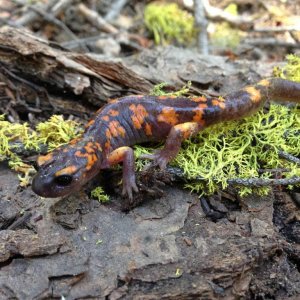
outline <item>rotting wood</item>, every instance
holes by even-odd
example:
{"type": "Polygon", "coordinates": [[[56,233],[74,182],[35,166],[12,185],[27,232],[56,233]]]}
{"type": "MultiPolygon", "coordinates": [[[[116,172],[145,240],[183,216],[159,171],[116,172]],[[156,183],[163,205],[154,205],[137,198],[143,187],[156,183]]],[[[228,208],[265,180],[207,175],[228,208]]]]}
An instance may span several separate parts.
{"type": "MultiPolygon", "coordinates": [[[[48,42],[37,37],[28,31],[14,28],[6,26],[0,29],[0,64],[21,80],[12,79],[9,75],[3,73],[1,75],[14,82],[22,82],[22,87],[26,89],[26,81],[47,92],[53,101],[50,103],[55,103],[58,95],[60,100],[65,99],[70,101],[76,105],[82,100],[87,101],[92,104],[99,106],[103,105],[108,98],[127,94],[142,93],[147,93],[151,89],[152,84],[124,66],[120,61],[114,61],[100,60],[91,55],[72,53],[64,50],[59,47],[53,47],[48,42]]],[[[49,101],[42,101],[46,99],[41,98],[39,108],[49,107],[49,101]]],[[[56,107],[57,112],[61,113],[64,112],[63,107],[56,107]]],[[[32,87],[27,87],[28,91],[32,94],[32,87]]],[[[72,104],[67,104],[68,107],[72,107],[72,104]]]]}

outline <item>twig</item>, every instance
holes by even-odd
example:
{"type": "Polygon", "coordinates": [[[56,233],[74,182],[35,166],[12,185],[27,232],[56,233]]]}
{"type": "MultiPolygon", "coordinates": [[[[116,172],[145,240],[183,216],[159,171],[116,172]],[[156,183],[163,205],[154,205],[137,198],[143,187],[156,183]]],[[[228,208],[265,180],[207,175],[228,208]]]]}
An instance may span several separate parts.
{"type": "Polygon", "coordinates": [[[289,32],[300,31],[300,27],[299,25],[297,26],[288,26],[274,27],[256,28],[250,31],[261,33],[276,32],[289,32]]]}
{"type": "Polygon", "coordinates": [[[266,46],[279,47],[294,48],[292,49],[300,48],[300,43],[295,43],[283,42],[273,38],[259,38],[255,39],[246,39],[245,38],[244,43],[256,46],[266,46]]]}
{"type": "Polygon", "coordinates": [[[198,48],[202,54],[207,55],[209,51],[208,44],[208,39],[207,30],[208,22],[205,16],[205,14],[203,0],[195,0],[194,7],[195,5],[195,14],[194,12],[195,17],[195,21],[196,27],[198,31],[198,48]]]}
{"type": "Polygon", "coordinates": [[[280,150],[278,152],[279,157],[283,158],[289,161],[297,164],[300,165],[300,159],[290,154],[280,150]]]}
{"type": "MultiPolygon", "coordinates": [[[[59,27],[65,31],[69,36],[71,38],[75,40],[78,40],[78,38],[68,27],[65,23],[59,20],[54,16],[51,14],[47,13],[44,11],[32,6],[28,8],[34,11],[40,15],[47,21],[59,27]]],[[[84,43],[79,43],[87,53],[89,50],[84,43]]]]}
{"type": "Polygon", "coordinates": [[[126,4],[128,0],[118,0],[113,3],[111,8],[109,12],[108,12],[104,18],[107,22],[109,22],[116,18],[120,13],[123,8],[126,4]]]}
{"type": "Polygon", "coordinates": [[[233,179],[229,179],[227,180],[228,184],[239,185],[253,187],[273,186],[278,185],[292,185],[299,184],[300,182],[300,177],[296,176],[291,178],[278,179],[274,179],[256,178],[251,178],[243,179],[239,178],[233,179]]]}
{"type": "MultiPolygon", "coordinates": [[[[15,23],[15,26],[26,26],[35,21],[39,18],[39,16],[35,11],[31,10],[29,11],[13,23],[15,23]]],[[[56,2],[55,0],[49,0],[47,4],[41,4],[41,2],[37,3],[36,5],[32,6],[41,10],[48,11],[48,9],[52,7],[56,2]]]]}
{"type": "Polygon", "coordinates": [[[61,46],[66,48],[71,49],[76,47],[80,44],[83,43],[85,44],[92,43],[100,39],[108,38],[106,37],[109,36],[105,33],[101,33],[100,35],[88,37],[80,39],[72,40],[60,43],[61,46]]]}
{"type": "Polygon", "coordinates": [[[253,25],[254,20],[250,17],[240,16],[235,16],[218,8],[211,6],[208,0],[202,0],[206,14],[207,18],[208,18],[214,21],[225,21],[229,23],[231,25],[235,27],[238,27],[242,29],[249,28],[253,25]]]}
{"type": "Polygon", "coordinates": [[[272,169],[258,169],[258,171],[260,174],[263,173],[275,173],[279,174],[277,173],[289,172],[292,170],[288,168],[274,168],[272,169]]]}
{"type": "Polygon", "coordinates": [[[56,16],[66,9],[68,7],[73,4],[74,0],[61,0],[59,1],[52,7],[50,11],[52,15],[56,16]]]}
{"type": "Polygon", "coordinates": [[[96,12],[90,9],[86,6],[83,4],[79,4],[78,7],[79,12],[83,14],[86,19],[99,29],[105,32],[109,33],[114,34],[118,33],[118,29],[113,26],[110,24],[105,20],[96,12]]]}
{"type": "Polygon", "coordinates": [[[26,212],[25,214],[21,216],[10,225],[7,228],[7,230],[14,230],[18,227],[24,224],[32,217],[32,213],[30,212],[26,212]]]}
{"type": "MultiPolygon", "coordinates": [[[[228,179],[227,182],[230,185],[240,185],[250,187],[276,186],[277,185],[292,185],[299,184],[300,182],[300,177],[296,176],[295,176],[291,178],[277,179],[257,178],[238,178],[228,179]]],[[[177,167],[167,167],[166,170],[171,175],[175,176],[175,178],[187,181],[182,169],[177,167]]],[[[199,176],[198,176],[192,180],[201,181],[205,180],[205,179],[199,176]]]]}

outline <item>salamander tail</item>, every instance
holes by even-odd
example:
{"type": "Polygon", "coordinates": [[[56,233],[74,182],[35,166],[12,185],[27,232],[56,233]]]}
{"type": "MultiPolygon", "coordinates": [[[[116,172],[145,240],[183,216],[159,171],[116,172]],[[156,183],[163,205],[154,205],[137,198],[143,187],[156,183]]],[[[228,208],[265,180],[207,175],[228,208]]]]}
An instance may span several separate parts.
{"type": "Polygon", "coordinates": [[[300,83],[278,78],[272,78],[274,79],[267,80],[263,80],[258,83],[258,85],[268,87],[267,92],[268,90],[268,94],[267,97],[269,100],[276,101],[285,101],[289,102],[300,103],[300,83]]]}

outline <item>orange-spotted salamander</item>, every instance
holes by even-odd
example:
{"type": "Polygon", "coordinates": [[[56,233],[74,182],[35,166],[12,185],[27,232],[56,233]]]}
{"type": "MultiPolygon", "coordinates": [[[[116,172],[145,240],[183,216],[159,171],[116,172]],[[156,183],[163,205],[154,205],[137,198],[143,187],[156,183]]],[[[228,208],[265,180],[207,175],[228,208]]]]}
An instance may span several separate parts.
{"type": "Polygon", "coordinates": [[[135,178],[134,161],[134,154],[131,145],[148,141],[165,141],[164,147],[153,154],[144,156],[153,160],[156,165],[163,169],[177,154],[183,141],[206,127],[219,122],[242,118],[257,111],[269,99],[300,103],[300,84],[289,80],[277,79],[262,80],[255,85],[246,87],[236,92],[231,93],[224,97],[208,97],[202,96],[189,98],[166,96],[127,96],[110,102],[97,111],[96,116],[89,121],[82,136],[73,140],[67,144],[54,150],[46,155],[38,157],[37,162],[39,169],[32,182],[32,188],[35,193],[44,197],[57,197],[67,195],[79,190],[82,186],[97,174],[101,169],[108,168],[123,161],[123,193],[132,199],[132,193],[138,191],[135,178]]]}

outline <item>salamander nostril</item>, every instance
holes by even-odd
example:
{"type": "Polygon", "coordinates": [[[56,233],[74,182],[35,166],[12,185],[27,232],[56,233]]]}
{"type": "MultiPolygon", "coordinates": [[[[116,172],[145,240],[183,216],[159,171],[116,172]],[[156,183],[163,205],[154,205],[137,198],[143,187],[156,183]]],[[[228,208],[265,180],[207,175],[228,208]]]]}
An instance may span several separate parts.
{"type": "Polygon", "coordinates": [[[72,182],[73,178],[71,175],[61,175],[59,176],[54,179],[57,184],[63,186],[67,186],[72,182]]]}

